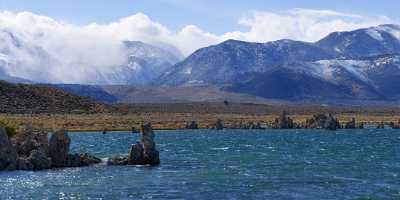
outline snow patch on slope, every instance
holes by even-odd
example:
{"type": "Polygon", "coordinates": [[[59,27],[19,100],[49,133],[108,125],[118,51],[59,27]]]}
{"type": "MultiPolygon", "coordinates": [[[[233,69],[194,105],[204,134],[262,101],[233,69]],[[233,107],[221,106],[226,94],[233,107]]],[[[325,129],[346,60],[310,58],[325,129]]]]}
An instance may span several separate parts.
{"type": "Polygon", "coordinates": [[[369,82],[369,79],[367,77],[366,71],[370,65],[372,64],[367,61],[349,60],[322,60],[312,63],[308,64],[311,70],[312,71],[310,71],[313,75],[332,82],[336,82],[337,74],[342,69],[343,69],[351,74],[358,79],[363,81],[365,82],[369,82]]]}
{"type": "Polygon", "coordinates": [[[384,40],[381,34],[378,30],[374,29],[367,29],[366,32],[367,34],[376,40],[381,41],[383,41],[384,40]]]}
{"type": "Polygon", "coordinates": [[[397,39],[400,40],[400,26],[396,25],[382,25],[377,27],[378,30],[384,31],[390,34],[397,39]]]}

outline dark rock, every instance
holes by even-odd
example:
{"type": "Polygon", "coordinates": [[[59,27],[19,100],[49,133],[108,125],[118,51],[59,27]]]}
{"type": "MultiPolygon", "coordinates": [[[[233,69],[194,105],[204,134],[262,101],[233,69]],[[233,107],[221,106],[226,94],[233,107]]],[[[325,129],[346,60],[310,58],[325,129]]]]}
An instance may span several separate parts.
{"type": "Polygon", "coordinates": [[[23,157],[28,157],[30,156],[32,151],[35,150],[43,152],[46,154],[48,153],[49,145],[48,140],[47,133],[42,130],[36,130],[29,126],[28,125],[25,129],[20,132],[14,137],[12,138],[12,142],[14,146],[16,149],[18,156],[23,157]]]}
{"type": "Polygon", "coordinates": [[[138,142],[134,145],[132,145],[130,152],[128,156],[128,164],[134,165],[144,165],[144,150],[143,145],[139,142],[138,142]]]}
{"type": "Polygon", "coordinates": [[[79,154],[68,154],[66,158],[65,162],[62,167],[80,167],[82,166],[81,159],[79,154]]]}
{"type": "MultiPolygon", "coordinates": [[[[52,134],[49,141],[49,157],[50,157],[52,161],[53,167],[77,166],[79,166],[79,163],[78,165],[68,163],[66,163],[72,161],[69,159],[75,159],[73,158],[72,158],[68,155],[69,151],[70,141],[71,141],[66,131],[65,130],[61,130],[52,134]]],[[[78,161],[79,159],[79,154],[78,156],[78,161]]]]}
{"type": "Polygon", "coordinates": [[[396,125],[396,123],[392,123],[391,127],[394,129],[400,129],[400,119],[397,123],[396,125]]]}
{"type": "Polygon", "coordinates": [[[385,126],[384,122],[382,122],[377,125],[377,129],[384,129],[385,127],[385,126]]]}
{"type": "Polygon", "coordinates": [[[80,157],[80,166],[88,166],[101,163],[102,160],[92,155],[86,154],[81,154],[80,157]]]}
{"type": "Polygon", "coordinates": [[[132,133],[139,133],[140,131],[135,128],[137,127],[132,127],[131,130],[132,133]]]}
{"type": "Polygon", "coordinates": [[[31,169],[36,171],[39,170],[51,169],[52,167],[51,159],[47,157],[47,155],[43,152],[37,150],[33,150],[27,160],[32,166],[33,168],[31,169]]]}
{"type": "Polygon", "coordinates": [[[284,112],[277,118],[276,118],[272,126],[272,128],[277,129],[291,129],[295,128],[295,126],[292,119],[289,117],[288,117],[286,112],[284,112]]]}
{"type": "Polygon", "coordinates": [[[341,128],[341,126],[338,120],[332,116],[332,114],[325,115],[323,114],[318,114],[320,115],[315,115],[310,119],[306,120],[305,128],[323,129],[330,130],[335,130],[339,128],[341,128]]]}
{"type": "Polygon", "coordinates": [[[2,127],[0,127],[0,171],[5,170],[15,170],[17,167],[17,154],[15,149],[11,143],[9,139],[5,129],[2,127]]]}
{"type": "Polygon", "coordinates": [[[152,128],[150,124],[142,125],[142,139],[131,147],[131,149],[127,158],[119,157],[109,159],[108,162],[109,165],[160,165],[159,153],[156,147],[154,140],[155,135],[152,128]]]}
{"type": "Polygon", "coordinates": [[[98,158],[92,155],[86,154],[68,154],[64,165],[63,167],[81,167],[88,166],[96,164],[101,163],[101,159],[98,158]]]}
{"type": "MultiPolygon", "coordinates": [[[[9,141],[9,146],[15,148],[13,154],[12,150],[6,154],[10,156],[14,155],[10,162],[8,157],[4,157],[2,154],[7,145],[2,139],[1,129],[0,132],[0,166],[2,168],[3,161],[8,165],[7,169],[14,170],[34,170],[34,171],[54,168],[71,167],[80,167],[100,163],[101,160],[89,154],[69,154],[70,139],[66,131],[62,130],[58,131],[51,135],[50,139],[47,138],[47,133],[41,130],[34,130],[30,126],[13,138],[12,145],[9,141]]],[[[5,169],[0,168],[1,171],[5,169]]]]}
{"type": "Polygon", "coordinates": [[[357,128],[356,123],[355,117],[354,119],[353,117],[351,121],[346,123],[344,128],[347,129],[356,129],[357,128]]]}
{"type": "Polygon", "coordinates": [[[186,125],[186,129],[193,129],[191,130],[195,129],[198,129],[199,128],[197,123],[194,121],[192,121],[192,122],[186,125]]]}
{"type": "Polygon", "coordinates": [[[224,124],[222,120],[220,119],[218,119],[214,126],[214,129],[219,130],[223,130],[224,128],[224,124]]]}
{"type": "Polygon", "coordinates": [[[262,128],[260,123],[250,122],[249,121],[248,128],[249,129],[264,129],[262,128]]]}
{"type": "Polygon", "coordinates": [[[17,170],[21,170],[28,171],[34,170],[34,166],[33,165],[28,159],[28,158],[23,157],[19,157],[17,160],[17,170]]]}
{"type": "Polygon", "coordinates": [[[149,124],[142,126],[142,137],[141,141],[132,146],[131,150],[128,157],[128,164],[131,165],[156,165],[160,164],[159,156],[159,152],[156,150],[156,146],[154,140],[155,135],[150,124],[149,124]]]}

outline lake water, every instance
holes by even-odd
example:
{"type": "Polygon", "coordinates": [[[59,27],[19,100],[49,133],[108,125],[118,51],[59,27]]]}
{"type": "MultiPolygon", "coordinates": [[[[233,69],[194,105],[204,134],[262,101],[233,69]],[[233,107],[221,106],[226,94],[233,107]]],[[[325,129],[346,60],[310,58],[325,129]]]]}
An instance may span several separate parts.
{"type": "MultiPolygon", "coordinates": [[[[162,163],[159,167],[107,166],[103,164],[91,167],[75,169],[52,170],[40,172],[0,172],[0,199],[103,199],[107,200],[120,199],[308,199],[400,199],[400,130],[344,130],[333,132],[314,130],[258,130],[252,131],[228,130],[220,131],[201,130],[197,131],[158,131],[156,139],[162,163]]],[[[118,155],[127,154],[131,146],[140,136],[126,133],[110,133],[106,135],[99,133],[71,133],[73,152],[88,152],[102,158],[118,155]]]]}

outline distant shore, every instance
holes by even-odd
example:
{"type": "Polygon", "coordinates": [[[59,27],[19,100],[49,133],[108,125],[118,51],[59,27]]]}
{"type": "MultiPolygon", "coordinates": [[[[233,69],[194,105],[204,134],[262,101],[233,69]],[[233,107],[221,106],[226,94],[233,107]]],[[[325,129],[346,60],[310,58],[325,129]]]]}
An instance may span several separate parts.
{"type": "MultiPolygon", "coordinates": [[[[193,121],[197,123],[199,129],[210,129],[218,119],[222,120],[227,128],[239,123],[258,123],[263,127],[270,127],[273,122],[279,115],[247,114],[226,114],[176,113],[137,113],[139,114],[118,115],[102,114],[80,115],[68,115],[20,114],[0,114],[0,117],[14,122],[20,126],[31,124],[34,127],[42,128],[48,130],[56,130],[60,128],[64,128],[71,132],[115,131],[132,131],[133,128],[138,129],[143,123],[152,123],[155,130],[182,130],[186,129],[187,124],[193,121]]],[[[371,124],[376,125],[382,123],[388,124],[391,122],[396,122],[400,119],[400,115],[373,115],[351,114],[338,114],[334,116],[342,123],[348,122],[354,117],[358,123],[371,124]]],[[[302,123],[313,115],[288,115],[297,123],[302,123]]]]}
{"type": "Polygon", "coordinates": [[[338,106],[334,107],[320,106],[305,106],[299,105],[293,106],[252,104],[224,103],[219,103],[152,104],[136,104],[118,105],[118,110],[111,113],[87,114],[53,113],[49,114],[45,113],[33,114],[14,114],[6,113],[0,114],[0,120],[5,119],[13,122],[20,126],[28,125],[49,130],[56,130],[63,128],[72,132],[97,131],[132,131],[132,129],[139,129],[142,124],[151,123],[155,130],[179,130],[186,129],[189,123],[195,122],[198,129],[209,129],[213,127],[217,120],[222,120],[225,127],[229,128],[241,124],[248,124],[250,123],[259,124],[263,127],[271,127],[277,117],[284,111],[295,123],[300,124],[304,123],[314,115],[332,113],[340,123],[345,123],[351,121],[353,117],[357,123],[372,124],[388,124],[392,122],[397,123],[400,119],[400,108],[396,107],[386,107],[360,106],[354,107],[338,106]]]}

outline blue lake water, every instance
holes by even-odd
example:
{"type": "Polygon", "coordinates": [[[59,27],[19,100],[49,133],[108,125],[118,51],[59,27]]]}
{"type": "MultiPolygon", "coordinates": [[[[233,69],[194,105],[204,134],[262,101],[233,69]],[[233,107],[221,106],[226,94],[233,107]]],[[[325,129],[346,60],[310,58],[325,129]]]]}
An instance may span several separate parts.
{"type": "MultiPolygon", "coordinates": [[[[400,130],[344,130],[333,132],[314,130],[257,130],[253,131],[229,130],[221,131],[199,130],[197,131],[158,131],[156,139],[162,163],[159,167],[107,166],[103,164],[91,167],[75,169],[52,170],[40,172],[0,172],[0,199],[103,199],[107,200],[118,199],[308,199],[400,199],[400,130]]],[[[131,146],[140,136],[126,133],[110,133],[106,135],[99,133],[71,133],[73,152],[88,152],[102,158],[118,155],[127,154],[131,146]]]]}

